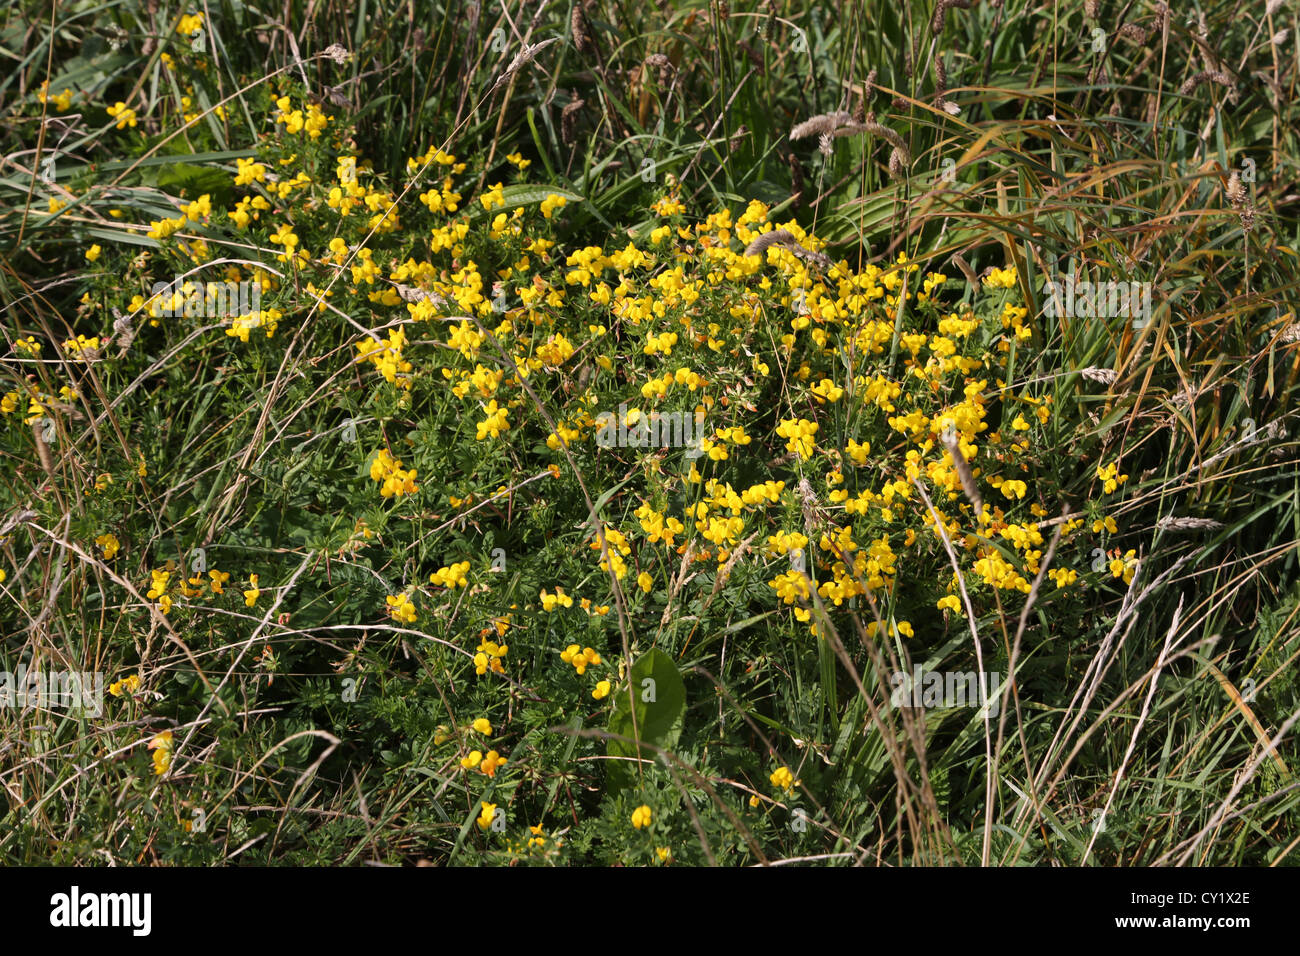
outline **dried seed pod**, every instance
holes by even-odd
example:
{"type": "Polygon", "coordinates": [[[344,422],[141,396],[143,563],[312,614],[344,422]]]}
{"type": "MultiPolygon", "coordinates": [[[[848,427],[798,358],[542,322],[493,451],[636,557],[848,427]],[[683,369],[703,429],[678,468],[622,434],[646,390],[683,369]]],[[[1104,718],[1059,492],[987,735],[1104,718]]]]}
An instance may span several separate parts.
{"type": "Polygon", "coordinates": [[[573,146],[576,141],[574,133],[578,112],[585,104],[585,100],[576,97],[561,110],[561,137],[566,146],[573,146]]]}
{"type": "Polygon", "coordinates": [[[964,492],[974,509],[977,519],[982,519],[983,505],[982,498],[976,485],[973,474],[960,448],[960,443],[953,429],[949,427],[940,434],[940,438],[950,455],[964,492]]]}

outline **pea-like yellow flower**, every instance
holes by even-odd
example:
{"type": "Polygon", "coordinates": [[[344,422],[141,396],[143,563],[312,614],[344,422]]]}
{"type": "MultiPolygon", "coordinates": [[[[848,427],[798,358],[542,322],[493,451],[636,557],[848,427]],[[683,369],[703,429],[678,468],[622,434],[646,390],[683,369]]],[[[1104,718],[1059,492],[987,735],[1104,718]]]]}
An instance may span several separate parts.
{"type": "Polygon", "coordinates": [[[468,583],[466,574],[470,568],[470,561],[463,561],[441,568],[430,575],[430,583],[449,588],[466,587],[468,583]]]}
{"type": "Polygon", "coordinates": [[[549,594],[544,588],[540,593],[540,598],[542,602],[543,610],[547,612],[552,612],[558,607],[571,607],[573,603],[572,597],[567,595],[561,587],[557,587],[554,594],[549,594]]]}
{"type": "Polygon", "coordinates": [[[141,681],[138,675],[132,674],[127,677],[114,682],[109,685],[108,692],[115,697],[120,697],[124,694],[133,695],[138,691],[141,685],[141,681]]]}
{"type": "Polygon", "coordinates": [[[133,128],[137,125],[137,115],[134,110],[126,106],[124,102],[118,101],[115,105],[107,108],[106,112],[112,118],[116,119],[116,129],[123,129],[129,126],[133,128]]]}
{"type": "Polygon", "coordinates": [[[635,829],[639,829],[649,826],[652,820],[652,812],[650,807],[646,805],[641,805],[632,812],[631,819],[632,824],[635,829]]]}
{"type": "Polygon", "coordinates": [[[388,612],[393,619],[399,622],[408,624],[416,622],[417,611],[408,594],[386,596],[388,612]]]}
{"type": "Polygon", "coordinates": [[[1025,482],[1018,480],[1009,480],[1003,482],[1000,489],[1003,495],[1008,498],[1013,498],[1023,499],[1027,491],[1027,486],[1025,482]]]}
{"type": "Polygon", "coordinates": [[[108,533],[99,535],[95,539],[95,543],[100,548],[105,560],[113,560],[120,548],[120,543],[114,534],[108,533]]]}
{"type": "Polygon", "coordinates": [[[819,427],[817,423],[802,419],[783,419],[777,429],[777,435],[787,439],[787,450],[795,454],[801,459],[805,460],[811,457],[812,453],[816,446],[814,437],[819,427]]]}
{"type": "Polygon", "coordinates": [[[171,763],[174,744],[173,735],[170,730],[165,730],[152,737],[146,748],[153,751],[152,757],[155,775],[162,776],[169,768],[171,763]]]}
{"type": "Polygon", "coordinates": [[[1125,553],[1123,557],[1114,559],[1109,562],[1109,568],[1113,576],[1117,578],[1122,578],[1126,585],[1131,583],[1138,565],[1135,550],[1131,549],[1125,553]]]}
{"type": "Polygon", "coordinates": [[[770,782],[776,787],[788,793],[799,783],[794,777],[788,767],[782,766],[773,772],[770,776],[770,782]]]}
{"type": "Polygon", "coordinates": [[[481,772],[490,777],[494,777],[497,769],[508,762],[505,757],[500,756],[496,750],[490,750],[484,757],[482,764],[480,768],[481,772]]]}
{"type": "Polygon", "coordinates": [[[1128,475],[1119,473],[1119,463],[1115,462],[1109,465],[1096,467],[1096,477],[1103,482],[1103,491],[1108,494],[1113,492],[1127,480],[1128,475]]]}

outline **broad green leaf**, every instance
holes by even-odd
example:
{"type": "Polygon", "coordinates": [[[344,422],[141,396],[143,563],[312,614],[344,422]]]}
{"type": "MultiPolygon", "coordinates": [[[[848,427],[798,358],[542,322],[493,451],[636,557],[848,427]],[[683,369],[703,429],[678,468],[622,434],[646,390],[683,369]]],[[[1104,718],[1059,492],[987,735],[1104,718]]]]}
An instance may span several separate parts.
{"type": "MultiPolygon", "coordinates": [[[[684,684],[676,665],[669,655],[654,648],[637,660],[631,670],[631,686],[635,701],[636,726],[634,731],[631,708],[626,688],[616,693],[614,711],[608,727],[610,732],[630,740],[608,740],[607,753],[615,757],[636,757],[638,748],[631,740],[638,739],[664,749],[671,749],[676,743],[682,728],[686,700],[684,684]]],[[[609,786],[616,790],[632,785],[636,779],[636,764],[623,761],[610,761],[608,775],[609,786]]],[[[641,758],[652,758],[654,753],[642,751],[641,758]]]]}

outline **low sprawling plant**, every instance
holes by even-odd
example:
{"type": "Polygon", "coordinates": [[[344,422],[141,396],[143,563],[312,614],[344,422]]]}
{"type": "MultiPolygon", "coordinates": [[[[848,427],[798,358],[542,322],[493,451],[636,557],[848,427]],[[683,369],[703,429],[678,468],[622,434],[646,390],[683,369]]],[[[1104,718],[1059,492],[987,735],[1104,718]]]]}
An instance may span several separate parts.
{"type": "MultiPolygon", "coordinates": [[[[145,862],[755,863],[789,859],[942,863],[1280,861],[1296,811],[1289,730],[1295,719],[1295,321],[1281,289],[1252,287],[1246,251],[1223,254],[1213,282],[1240,297],[1218,345],[1249,365],[1216,358],[1202,298],[1181,261],[1173,286],[1132,255],[1121,202],[1098,214],[1075,191],[1047,202],[1051,150],[1076,150],[1033,117],[990,117],[986,139],[1044,213],[1040,226],[1006,208],[1005,183],[945,172],[925,196],[912,149],[873,113],[828,112],[797,125],[790,139],[819,138],[818,180],[866,170],[822,232],[757,182],[689,191],[696,162],[606,182],[556,167],[579,113],[560,104],[560,137],[545,145],[531,114],[477,150],[462,121],[411,120],[404,151],[375,136],[367,110],[315,96],[307,84],[353,60],[333,45],[258,79],[215,74],[201,15],[182,16],[149,54],[159,104],[146,121],[132,95],[77,106],[104,113],[96,164],[33,168],[24,219],[0,218],[0,236],[31,231],[24,270],[48,253],[81,260],[69,279],[12,299],[0,410],[2,668],[107,674],[102,713],[5,707],[6,860],[145,862]],[[868,253],[902,182],[920,196],[886,255],[868,253]],[[990,217],[984,226],[937,224],[963,207],[990,217]]],[[[672,105],[676,64],[646,58],[628,100],[606,118],[629,127],[672,105]]],[[[1244,244],[1255,227],[1256,203],[1234,173],[1215,212],[1244,244]]],[[[461,118],[527,78],[547,50],[525,44],[461,118]]],[[[14,107],[20,125],[74,107],[56,80],[14,107]]],[[[1116,159],[1115,188],[1174,202],[1181,180],[1151,184],[1116,159]]],[[[958,114],[941,70],[934,116],[958,114]]],[[[581,54],[590,25],[578,7],[567,23],[581,54]]],[[[1154,229],[1149,241],[1172,251],[1184,240],[1154,229]]],[[[596,96],[615,97],[603,61],[596,96]]],[[[1127,147],[1110,127],[1107,161],[1127,147]]]]}

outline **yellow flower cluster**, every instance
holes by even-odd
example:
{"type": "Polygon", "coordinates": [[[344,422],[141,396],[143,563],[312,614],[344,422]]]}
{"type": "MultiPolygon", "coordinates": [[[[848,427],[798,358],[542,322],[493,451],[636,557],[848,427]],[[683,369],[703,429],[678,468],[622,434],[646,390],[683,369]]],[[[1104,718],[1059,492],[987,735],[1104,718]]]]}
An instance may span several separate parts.
{"type": "Polygon", "coordinates": [[[114,534],[110,533],[106,533],[98,536],[94,539],[96,545],[100,548],[105,560],[113,560],[120,549],[120,542],[114,534]]]}
{"type": "Polygon", "coordinates": [[[509,429],[508,409],[498,405],[497,401],[493,399],[486,403],[483,407],[486,418],[476,423],[476,439],[482,441],[489,437],[496,438],[509,429]]]}
{"type": "Polygon", "coordinates": [[[429,581],[433,585],[449,588],[464,587],[468,586],[467,575],[470,568],[470,561],[461,561],[441,568],[430,575],[429,581]]]}
{"type": "Polygon", "coordinates": [[[132,674],[125,678],[112,682],[108,689],[108,693],[115,697],[120,697],[124,694],[131,696],[138,692],[141,685],[141,680],[138,675],[132,674]]]}
{"type": "Polygon", "coordinates": [[[272,117],[275,122],[283,124],[285,132],[292,136],[305,131],[311,139],[318,139],[330,120],[315,104],[308,104],[305,114],[302,110],[294,109],[289,96],[280,96],[275,102],[277,107],[272,117]]]}
{"type": "Polygon", "coordinates": [[[389,615],[396,621],[407,624],[414,623],[417,617],[417,611],[408,594],[402,594],[386,596],[389,615]]]}
{"type": "Polygon", "coordinates": [[[577,644],[570,644],[560,653],[561,660],[572,665],[579,676],[585,674],[587,667],[602,664],[602,659],[599,653],[590,647],[581,647],[577,644]]]}
{"type": "Polygon", "coordinates": [[[819,428],[817,423],[803,419],[782,419],[777,429],[777,435],[787,439],[787,450],[793,453],[803,460],[811,458],[816,445],[815,436],[819,428]]]}
{"type": "Polygon", "coordinates": [[[1119,464],[1117,462],[1104,466],[1099,465],[1096,470],[1096,477],[1103,482],[1103,491],[1107,494],[1112,493],[1127,480],[1128,475],[1119,473],[1119,464]]]}
{"type": "Polygon", "coordinates": [[[152,759],[154,767],[154,774],[160,776],[165,774],[170,767],[172,760],[174,745],[173,731],[167,730],[154,735],[147,745],[147,749],[153,750],[152,759]]]}
{"type": "Polygon", "coordinates": [[[406,342],[406,335],[401,327],[390,330],[387,340],[379,341],[369,338],[362,339],[356,346],[359,354],[357,359],[358,363],[368,361],[376,366],[387,382],[395,384],[405,389],[410,389],[410,380],[404,375],[414,369],[410,362],[403,359],[402,352],[406,342]]]}
{"type": "Polygon", "coordinates": [[[572,606],[573,602],[573,598],[565,593],[563,588],[557,586],[554,594],[550,594],[543,588],[540,593],[543,610],[547,612],[551,612],[561,607],[567,608],[572,606]]]}
{"type": "Polygon", "coordinates": [[[106,111],[108,115],[116,120],[116,129],[123,129],[129,127],[134,128],[137,124],[137,115],[134,110],[126,106],[124,102],[118,101],[114,106],[108,107],[106,111]]]}
{"type": "Polygon", "coordinates": [[[227,336],[240,339],[241,342],[248,343],[251,331],[261,328],[268,339],[273,337],[278,327],[279,320],[283,317],[279,309],[269,309],[237,316],[231,319],[231,326],[224,331],[227,336]]]}
{"type": "Polygon", "coordinates": [[[486,755],[478,750],[472,750],[466,757],[462,758],[460,762],[463,769],[468,770],[477,769],[488,777],[494,777],[497,769],[507,763],[506,758],[499,755],[496,750],[489,750],[486,755]]]}
{"type": "Polygon", "coordinates": [[[602,557],[599,563],[601,570],[609,571],[611,562],[617,578],[621,580],[625,578],[627,573],[627,566],[624,559],[631,554],[631,548],[625,536],[615,528],[605,526],[603,530],[596,533],[596,539],[589,544],[590,549],[599,552],[608,551],[609,561],[602,557]]]}
{"type": "Polygon", "coordinates": [[[793,773],[785,766],[780,767],[771,774],[769,779],[773,786],[787,793],[791,792],[793,788],[799,785],[800,781],[795,779],[793,773]]]}
{"type": "Polygon", "coordinates": [[[490,640],[483,640],[478,646],[474,661],[477,676],[482,676],[490,670],[498,674],[504,674],[504,668],[501,662],[508,652],[508,645],[500,644],[490,640]]]}
{"type": "Polygon", "coordinates": [[[417,471],[413,468],[409,470],[404,469],[402,461],[394,458],[387,449],[380,449],[371,465],[370,472],[371,479],[381,484],[380,495],[385,498],[398,497],[416,493],[419,489],[415,482],[417,471]]]}

